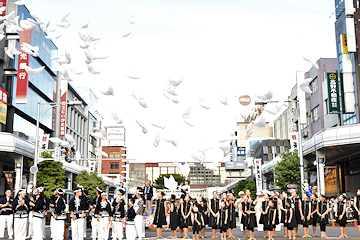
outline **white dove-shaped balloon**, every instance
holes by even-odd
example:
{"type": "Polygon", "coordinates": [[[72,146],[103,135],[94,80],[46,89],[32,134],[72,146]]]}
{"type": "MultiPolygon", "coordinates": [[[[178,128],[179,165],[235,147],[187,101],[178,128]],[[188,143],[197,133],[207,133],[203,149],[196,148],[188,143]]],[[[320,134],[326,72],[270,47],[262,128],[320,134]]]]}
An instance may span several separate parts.
{"type": "Polygon", "coordinates": [[[223,95],[220,101],[223,105],[228,105],[227,100],[227,96],[223,95]]]}
{"type": "Polygon", "coordinates": [[[200,99],[199,101],[199,105],[205,109],[207,110],[211,108],[206,104],[207,103],[203,100],[205,99],[200,99]]]}
{"type": "Polygon", "coordinates": [[[315,63],[308,59],[304,57],[302,58],[309,63],[315,68],[318,70],[319,70],[319,67],[317,63],[315,63]]]}
{"type": "Polygon", "coordinates": [[[253,120],[253,124],[258,127],[261,128],[263,128],[265,126],[266,122],[264,114],[262,114],[256,118],[254,122],[253,120]]]}
{"type": "Polygon", "coordinates": [[[40,73],[44,70],[45,66],[40,67],[35,69],[33,69],[27,66],[24,67],[24,68],[27,73],[31,76],[32,76],[36,75],[40,73]]]}
{"type": "Polygon", "coordinates": [[[195,152],[191,154],[191,157],[195,159],[196,160],[201,162],[202,165],[203,163],[206,158],[205,152],[200,150],[200,151],[195,152]]]}
{"type": "Polygon", "coordinates": [[[223,157],[226,157],[230,152],[230,146],[226,145],[222,145],[218,147],[223,151],[224,156],[223,154],[223,157]]]}
{"type": "Polygon", "coordinates": [[[117,124],[122,124],[123,121],[121,120],[117,114],[118,113],[112,112],[111,111],[112,118],[113,116],[114,122],[115,120],[117,124]]]}
{"type": "Polygon", "coordinates": [[[313,78],[308,78],[304,80],[299,84],[301,85],[299,85],[302,90],[306,93],[311,94],[312,92],[309,86],[309,85],[313,80],[313,78]]]}
{"type": "Polygon", "coordinates": [[[161,134],[159,133],[157,133],[155,137],[155,139],[153,143],[154,146],[157,147],[158,147],[161,139],[161,134]]]}
{"type": "Polygon", "coordinates": [[[208,169],[212,171],[216,170],[218,166],[219,162],[215,160],[214,161],[207,165],[206,168],[207,169],[208,169]]]}
{"type": "Polygon", "coordinates": [[[110,84],[107,90],[108,91],[102,92],[101,90],[101,93],[108,96],[113,95],[111,96],[115,95],[113,93],[113,88],[110,84]]]}
{"type": "Polygon", "coordinates": [[[172,86],[175,87],[179,86],[183,79],[182,78],[177,80],[173,80],[169,78],[169,81],[172,86]]]}
{"type": "Polygon", "coordinates": [[[251,122],[247,125],[246,132],[246,136],[251,136],[252,132],[253,134],[252,129],[252,122],[251,122]]]}
{"type": "Polygon", "coordinates": [[[278,113],[282,108],[283,104],[283,102],[278,102],[280,103],[269,103],[264,107],[264,111],[268,112],[269,113],[274,115],[278,113]]]}
{"type": "Polygon", "coordinates": [[[273,94],[271,90],[269,90],[269,91],[263,94],[258,95],[256,94],[254,95],[262,100],[268,100],[272,98],[273,96],[273,94]]]}

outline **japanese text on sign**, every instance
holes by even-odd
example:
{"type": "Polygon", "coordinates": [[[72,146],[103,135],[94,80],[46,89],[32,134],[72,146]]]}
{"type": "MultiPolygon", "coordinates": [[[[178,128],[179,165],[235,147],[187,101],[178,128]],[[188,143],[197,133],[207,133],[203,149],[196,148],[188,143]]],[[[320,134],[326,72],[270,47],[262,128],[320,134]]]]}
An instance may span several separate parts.
{"type": "Polygon", "coordinates": [[[291,151],[294,152],[298,152],[298,133],[294,132],[295,133],[291,133],[290,136],[291,151]]]}
{"type": "Polygon", "coordinates": [[[329,113],[338,113],[340,112],[339,97],[338,78],[336,73],[327,73],[328,92],[328,99],[329,113]]]}
{"type": "Polygon", "coordinates": [[[262,163],[262,159],[254,159],[255,172],[256,188],[257,194],[262,192],[262,163]]]}

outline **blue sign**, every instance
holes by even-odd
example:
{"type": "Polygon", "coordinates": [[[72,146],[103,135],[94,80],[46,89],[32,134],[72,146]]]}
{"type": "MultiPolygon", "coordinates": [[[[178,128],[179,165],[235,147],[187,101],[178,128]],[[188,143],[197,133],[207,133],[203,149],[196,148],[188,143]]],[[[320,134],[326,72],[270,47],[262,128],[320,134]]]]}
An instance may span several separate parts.
{"type": "Polygon", "coordinates": [[[313,194],[313,190],[309,188],[309,190],[305,193],[308,195],[312,195],[313,194]]]}
{"type": "Polygon", "coordinates": [[[233,154],[233,145],[231,141],[230,143],[230,161],[233,162],[233,157],[234,159],[233,154]]]}
{"type": "Polygon", "coordinates": [[[246,156],[246,147],[237,147],[237,156],[246,156]]]}
{"type": "Polygon", "coordinates": [[[34,174],[38,172],[38,168],[36,166],[32,166],[31,168],[30,166],[30,171],[33,175],[34,174]]]}

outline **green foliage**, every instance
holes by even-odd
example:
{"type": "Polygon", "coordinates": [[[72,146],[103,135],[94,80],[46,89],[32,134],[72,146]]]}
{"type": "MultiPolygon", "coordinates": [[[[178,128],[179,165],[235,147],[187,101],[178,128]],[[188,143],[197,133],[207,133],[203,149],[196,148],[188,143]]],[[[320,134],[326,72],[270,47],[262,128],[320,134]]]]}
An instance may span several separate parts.
{"type": "Polygon", "coordinates": [[[237,196],[240,191],[243,191],[245,194],[245,192],[248,188],[251,192],[251,196],[254,197],[256,197],[256,185],[255,180],[249,179],[245,179],[247,180],[243,180],[239,182],[238,182],[237,186],[234,189],[234,194],[237,196]]]}
{"type": "Polygon", "coordinates": [[[105,183],[103,179],[96,174],[98,174],[97,172],[93,172],[89,174],[87,171],[82,171],[81,173],[77,175],[74,181],[75,185],[79,184],[83,186],[85,190],[89,191],[87,196],[89,200],[92,200],[96,195],[96,187],[98,187],[104,190],[105,190],[105,183]]]}
{"type": "Polygon", "coordinates": [[[300,161],[297,152],[292,152],[289,150],[285,151],[287,152],[282,152],[280,156],[283,160],[278,163],[273,170],[275,182],[275,185],[279,187],[282,191],[287,191],[287,185],[292,184],[297,184],[299,193],[301,192],[301,188],[300,167],[300,161]]]}
{"type": "Polygon", "coordinates": [[[164,177],[168,178],[172,175],[177,183],[180,185],[181,183],[185,181],[185,177],[183,175],[176,173],[172,173],[174,174],[160,174],[160,175],[154,182],[153,187],[157,189],[164,189],[164,177]]]}
{"type": "Polygon", "coordinates": [[[52,158],[52,152],[49,152],[46,151],[42,152],[42,158],[52,158]]]}
{"type": "Polygon", "coordinates": [[[56,162],[51,160],[48,160],[38,163],[38,168],[39,170],[37,174],[37,185],[39,186],[43,186],[44,188],[44,193],[47,197],[51,197],[52,196],[55,189],[60,188],[64,188],[66,176],[65,175],[65,171],[62,167],[62,163],[60,162],[56,162]]]}

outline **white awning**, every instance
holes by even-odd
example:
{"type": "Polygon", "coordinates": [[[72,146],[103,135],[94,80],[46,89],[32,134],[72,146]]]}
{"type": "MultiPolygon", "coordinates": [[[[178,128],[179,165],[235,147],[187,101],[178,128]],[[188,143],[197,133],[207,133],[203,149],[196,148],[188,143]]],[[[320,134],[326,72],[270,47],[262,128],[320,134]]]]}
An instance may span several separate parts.
{"type": "Polygon", "coordinates": [[[324,147],[336,146],[347,145],[353,144],[360,143],[360,124],[356,124],[352,125],[344,126],[329,128],[317,133],[311,138],[303,143],[303,154],[304,156],[324,147]]]}
{"type": "Polygon", "coordinates": [[[25,156],[30,158],[34,158],[35,147],[35,144],[31,142],[18,137],[13,135],[13,134],[6,132],[0,132],[0,151],[3,152],[7,152],[14,153],[25,156]]]}
{"type": "Polygon", "coordinates": [[[271,172],[273,168],[274,167],[276,166],[278,162],[282,161],[282,158],[278,156],[277,157],[270,161],[262,165],[262,174],[265,174],[271,172]]]}

